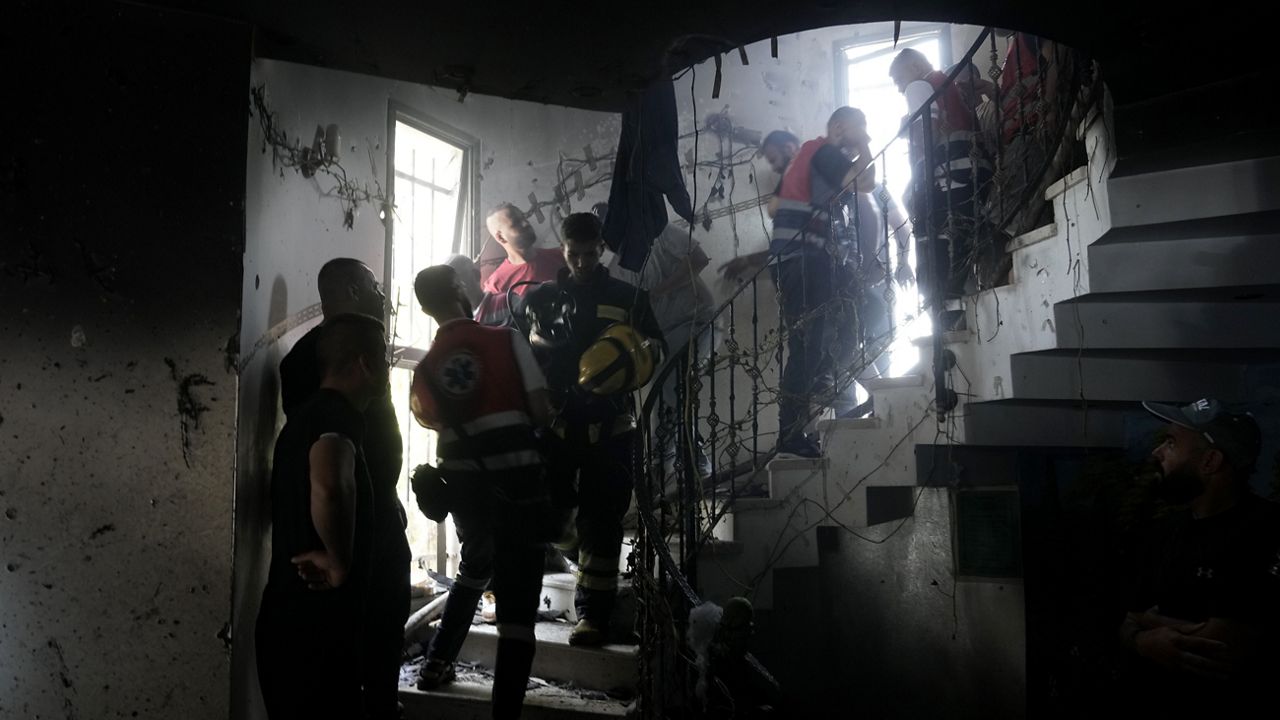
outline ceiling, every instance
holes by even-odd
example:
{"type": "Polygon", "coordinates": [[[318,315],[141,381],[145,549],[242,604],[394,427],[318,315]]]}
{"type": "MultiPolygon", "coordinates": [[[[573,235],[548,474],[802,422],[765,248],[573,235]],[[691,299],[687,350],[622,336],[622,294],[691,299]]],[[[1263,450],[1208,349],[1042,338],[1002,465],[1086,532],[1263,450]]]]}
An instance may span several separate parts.
{"type": "Polygon", "coordinates": [[[1219,60],[1228,46],[1233,59],[1253,53],[1261,61],[1262,49],[1234,39],[1254,21],[1238,0],[1214,3],[1214,11],[1182,12],[1171,4],[1083,1],[1050,3],[1021,0],[792,0],[785,2],[758,0],[641,0],[627,4],[576,0],[532,2],[428,2],[421,0],[147,0],[128,4],[187,12],[253,25],[256,55],[511,98],[600,110],[621,110],[628,90],[721,52],[775,36],[826,26],[895,20],[939,21],[1008,27],[1034,32],[1092,52],[1100,61],[1114,95],[1125,103],[1208,82],[1233,63],[1219,60]]]}

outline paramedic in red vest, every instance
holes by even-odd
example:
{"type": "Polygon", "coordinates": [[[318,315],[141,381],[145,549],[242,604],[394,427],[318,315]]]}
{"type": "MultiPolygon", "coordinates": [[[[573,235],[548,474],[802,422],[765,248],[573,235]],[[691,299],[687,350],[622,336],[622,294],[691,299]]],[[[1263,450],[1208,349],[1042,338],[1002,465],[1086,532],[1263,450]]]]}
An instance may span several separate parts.
{"type": "Polygon", "coordinates": [[[423,309],[440,327],[427,354],[414,371],[410,406],[417,421],[438,432],[438,468],[451,487],[451,510],[461,544],[461,561],[458,576],[448,598],[440,628],[431,641],[420,676],[420,687],[430,689],[453,679],[453,664],[467,635],[477,603],[490,580],[497,600],[498,645],[493,692],[493,718],[518,718],[535,650],[534,630],[546,547],[530,533],[532,510],[545,495],[542,460],[536,446],[535,429],[550,424],[550,407],[545,381],[525,338],[510,328],[485,327],[474,322],[463,284],[452,267],[440,264],[419,272],[414,290],[423,309]],[[461,423],[466,437],[455,431],[453,422],[461,423]],[[437,401],[449,404],[443,412],[437,401]]]}
{"type": "Polygon", "coordinates": [[[567,538],[557,545],[579,568],[574,603],[579,619],[568,640],[572,645],[597,646],[607,641],[610,620],[615,603],[623,537],[622,520],[630,505],[633,486],[633,467],[640,449],[634,393],[595,394],[579,386],[580,361],[584,352],[595,343],[605,329],[616,323],[626,324],[662,349],[663,335],[649,303],[647,292],[612,276],[599,260],[604,249],[601,220],[592,213],[573,213],[563,220],[561,229],[562,249],[567,267],[561,271],[557,280],[532,290],[525,303],[531,308],[561,307],[568,333],[565,339],[547,345],[538,326],[531,329],[531,338],[544,352],[548,384],[558,412],[553,429],[564,445],[548,460],[556,477],[553,484],[577,483],[577,511],[567,538]]]}
{"type": "Polygon", "coordinates": [[[934,306],[939,288],[945,297],[958,297],[964,294],[970,263],[974,230],[974,201],[990,178],[990,170],[983,160],[973,167],[973,153],[976,124],[975,114],[965,103],[961,94],[945,73],[935,70],[921,52],[908,48],[900,52],[890,65],[890,76],[907,101],[908,117],[913,115],[939,91],[939,96],[921,118],[912,124],[910,135],[910,152],[914,171],[911,198],[907,203],[918,231],[921,290],[927,305],[934,306]],[[929,121],[932,141],[932,168],[926,172],[923,121],[929,121]],[[926,192],[929,206],[926,218],[926,192]]]}
{"type": "MultiPolygon", "coordinates": [[[[504,203],[491,210],[486,219],[486,226],[493,238],[506,252],[506,258],[483,281],[481,287],[485,294],[478,306],[475,319],[482,325],[510,325],[511,313],[508,307],[508,290],[519,283],[529,281],[538,284],[556,279],[559,270],[565,266],[559,248],[536,248],[537,236],[524,213],[509,203],[504,203]]],[[[517,286],[513,294],[522,297],[534,284],[517,286]]]]}
{"type": "Polygon", "coordinates": [[[836,247],[830,243],[830,204],[845,192],[870,193],[875,186],[875,174],[863,112],[842,106],[829,117],[827,136],[804,142],[791,160],[769,209],[774,224],[769,249],[732,260],[720,268],[731,279],[747,275],[773,259],[773,277],[781,295],[783,324],[790,329],[787,336],[787,357],[780,382],[778,453],[816,458],[820,453],[817,443],[803,434],[816,385],[831,368],[832,338],[826,336],[828,321],[817,309],[831,306],[838,281],[843,277],[836,247]]]}

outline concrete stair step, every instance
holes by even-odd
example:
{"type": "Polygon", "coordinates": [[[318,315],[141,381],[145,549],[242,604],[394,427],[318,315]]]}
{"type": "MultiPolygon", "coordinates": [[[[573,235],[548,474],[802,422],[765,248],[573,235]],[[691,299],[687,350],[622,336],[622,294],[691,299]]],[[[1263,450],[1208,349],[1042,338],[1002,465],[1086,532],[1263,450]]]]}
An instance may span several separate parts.
{"type": "Polygon", "coordinates": [[[1230,286],[1260,285],[1274,282],[1280,262],[1280,210],[1250,214],[1113,228],[1089,246],[1090,264],[1090,289],[1095,292],[1116,292],[1230,286]]]}
{"type": "MultiPolygon", "coordinates": [[[[957,331],[948,331],[943,333],[943,346],[965,343],[969,343],[972,339],[974,333],[970,330],[961,330],[957,331]]],[[[923,348],[932,347],[934,341],[932,336],[922,336],[911,341],[914,346],[923,348]]]]}
{"type": "MultiPolygon", "coordinates": [[[[1058,226],[1055,222],[1050,224],[1034,229],[1015,238],[1008,243],[1006,250],[1011,253],[1021,251],[1044,241],[1051,239],[1057,235],[1058,226]]],[[[1067,188],[1064,184],[1063,191],[1067,188]]]]}
{"type": "Polygon", "coordinates": [[[816,524],[823,516],[820,507],[808,501],[814,495],[820,495],[828,461],[825,457],[814,460],[774,460],[771,464],[769,498],[740,498],[733,501],[733,544],[717,543],[700,552],[698,570],[701,595],[704,599],[723,604],[730,597],[749,593],[757,609],[770,609],[773,605],[773,571],[782,568],[817,566],[818,560],[816,524]]]}
{"type": "MultiPolygon", "coordinates": [[[[637,647],[633,645],[609,644],[599,648],[586,648],[570,646],[568,640],[573,625],[563,622],[540,622],[534,627],[538,646],[531,675],[545,680],[571,684],[581,688],[605,691],[633,688],[637,677],[637,647]]],[[[472,626],[458,658],[460,662],[474,663],[487,668],[494,668],[498,642],[498,626],[485,623],[472,626]]]]}
{"type": "MultiPolygon", "coordinates": [[[[1247,160],[1255,158],[1280,156],[1280,133],[1272,128],[1240,132],[1219,132],[1188,142],[1185,134],[1180,135],[1182,142],[1170,143],[1164,147],[1141,152],[1131,152],[1122,147],[1121,154],[1113,173],[1112,177],[1131,177],[1175,170],[1247,160]]],[[[1187,112],[1186,99],[1180,99],[1176,106],[1187,112]]],[[[1117,114],[1130,113],[1132,108],[1116,108],[1117,114]]],[[[1221,114],[1221,108],[1212,108],[1213,114],[1221,114]]],[[[1163,115],[1160,120],[1167,125],[1168,116],[1163,115]]]]}
{"type": "Polygon", "coordinates": [[[776,457],[767,464],[768,470],[772,476],[782,472],[795,471],[817,471],[829,467],[830,462],[827,457],[810,458],[796,457],[776,457]]]}
{"type": "Polygon", "coordinates": [[[915,373],[902,376],[894,377],[869,378],[858,382],[870,392],[884,391],[905,388],[922,387],[925,383],[925,378],[922,374],[915,373]]]}
{"type": "Polygon", "coordinates": [[[1274,321],[1280,311],[1280,285],[1090,294],[1056,304],[1054,310],[1058,348],[1139,349],[1224,348],[1280,348],[1280,325],[1274,321]]]}
{"type": "Polygon", "coordinates": [[[1220,158],[1231,145],[1244,146],[1244,152],[1255,152],[1258,145],[1266,143],[1265,135],[1274,133],[1274,119],[1235,100],[1248,95],[1260,84],[1265,84],[1265,71],[1260,67],[1251,72],[1216,73],[1212,82],[1132,103],[1119,103],[1107,113],[1107,124],[1114,129],[1116,143],[1123,158],[1172,166],[1205,158],[1220,158]]]}
{"type": "Polygon", "coordinates": [[[1143,400],[1190,401],[1207,395],[1228,402],[1241,402],[1266,397],[1280,397],[1280,350],[1085,350],[1058,349],[1012,355],[1011,361],[1014,398],[1074,400],[1082,397],[1110,400],[1139,401],[1143,400]]]}
{"type": "MultiPolygon", "coordinates": [[[[491,678],[474,677],[462,679],[433,691],[421,691],[410,685],[402,685],[399,692],[400,700],[404,707],[403,720],[489,720],[491,713],[490,699],[492,690],[491,678]]],[[[627,702],[594,695],[586,697],[576,692],[551,686],[541,686],[527,692],[520,717],[530,720],[587,720],[626,717],[627,702]]]]}
{"type": "Polygon", "coordinates": [[[818,421],[817,427],[825,444],[830,434],[838,430],[843,431],[871,430],[880,427],[880,419],[876,417],[865,417],[861,418],[830,418],[818,421]]]}
{"type": "Polygon", "coordinates": [[[1203,158],[1183,156],[1177,163],[1146,160],[1120,161],[1108,182],[1109,201],[1113,226],[1141,225],[1280,210],[1280,154],[1260,155],[1275,152],[1275,148],[1251,146],[1246,143],[1230,151],[1206,152],[1203,158]]]}
{"type": "Polygon", "coordinates": [[[1052,201],[1056,198],[1064,194],[1071,188],[1081,183],[1085,182],[1088,178],[1088,166],[1081,166],[1054,182],[1046,188],[1044,195],[1046,201],[1052,201]]]}
{"type": "Polygon", "coordinates": [[[1125,443],[1128,417],[1144,417],[1144,412],[1137,403],[1097,401],[1084,406],[1078,401],[1065,401],[1012,399],[970,403],[964,406],[965,420],[965,440],[966,444],[1013,446],[1064,447],[1123,447],[1125,443]]]}

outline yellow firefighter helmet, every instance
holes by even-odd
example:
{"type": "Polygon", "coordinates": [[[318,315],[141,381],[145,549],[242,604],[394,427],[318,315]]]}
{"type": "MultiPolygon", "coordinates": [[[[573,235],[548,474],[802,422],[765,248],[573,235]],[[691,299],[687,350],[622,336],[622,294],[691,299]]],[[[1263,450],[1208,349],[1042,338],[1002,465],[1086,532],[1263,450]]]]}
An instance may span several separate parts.
{"type": "Polygon", "coordinates": [[[656,352],[651,340],[642,336],[630,325],[618,323],[607,327],[597,339],[582,355],[579,362],[579,384],[586,390],[595,394],[606,395],[633,391],[645,385],[652,377],[656,363],[656,352]]]}

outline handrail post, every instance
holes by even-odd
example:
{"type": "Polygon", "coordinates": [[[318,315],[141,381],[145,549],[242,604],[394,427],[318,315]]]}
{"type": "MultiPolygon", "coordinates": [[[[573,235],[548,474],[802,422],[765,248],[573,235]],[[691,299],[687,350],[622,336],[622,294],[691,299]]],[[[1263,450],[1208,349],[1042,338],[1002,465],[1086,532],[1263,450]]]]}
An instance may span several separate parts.
{"type": "Polygon", "coordinates": [[[935,387],[935,401],[939,422],[945,422],[946,371],[943,360],[944,345],[941,321],[944,316],[945,294],[950,274],[949,260],[950,252],[943,252],[941,245],[944,240],[935,220],[934,193],[936,185],[934,154],[932,109],[929,101],[921,118],[922,155],[923,165],[918,182],[918,191],[923,202],[925,227],[928,240],[928,264],[931,269],[929,281],[932,286],[932,300],[929,310],[933,327],[933,354],[932,365],[935,387]]]}

